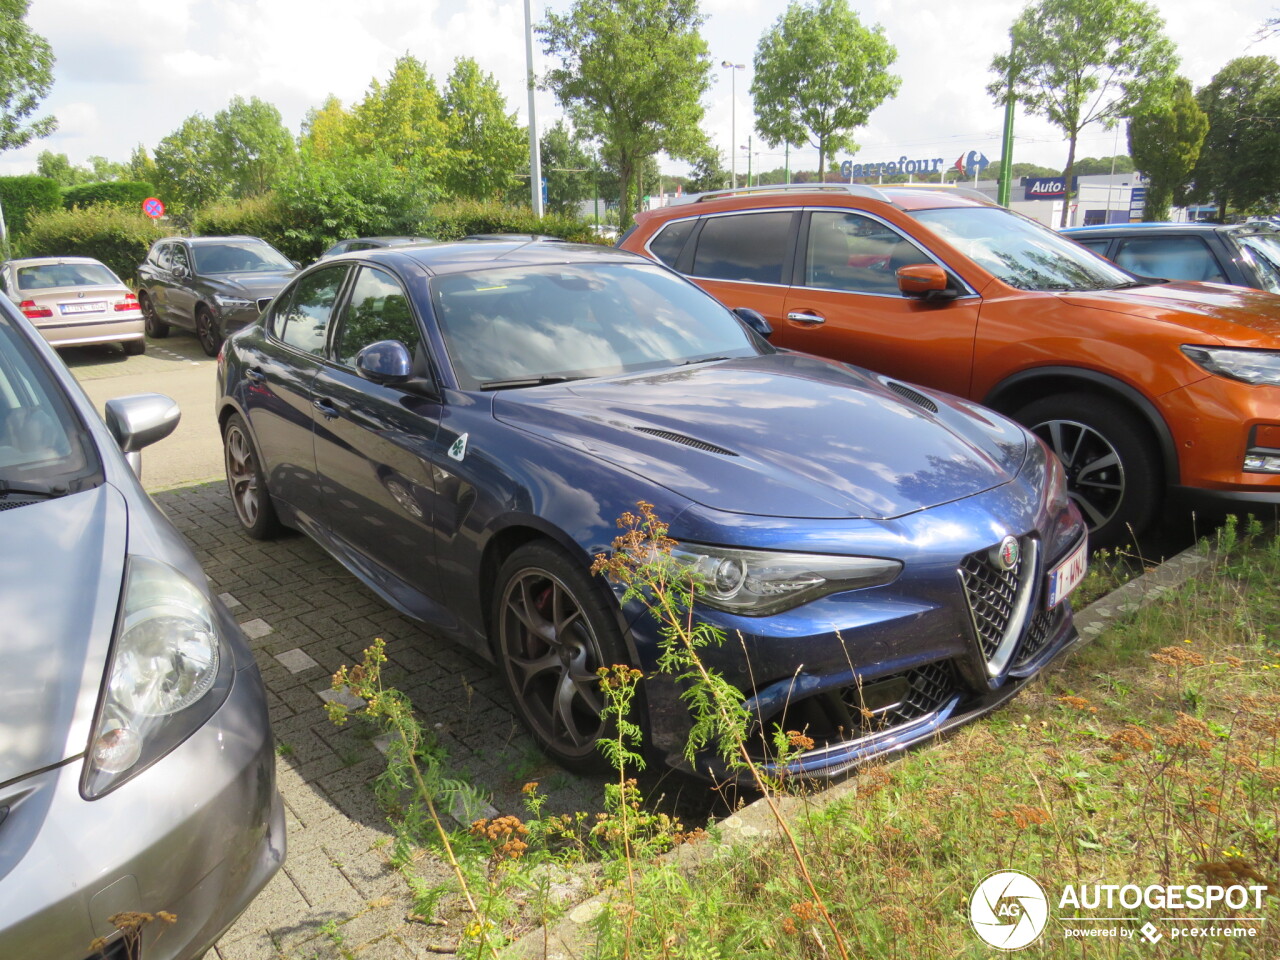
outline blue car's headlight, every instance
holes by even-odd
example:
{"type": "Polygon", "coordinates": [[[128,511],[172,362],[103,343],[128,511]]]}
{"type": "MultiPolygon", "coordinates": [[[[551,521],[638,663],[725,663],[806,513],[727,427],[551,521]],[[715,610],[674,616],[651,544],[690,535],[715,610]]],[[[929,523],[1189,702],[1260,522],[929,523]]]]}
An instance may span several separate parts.
{"type": "Polygon", "coordinates": [[[230,681],[231,664],[207,596],[178,571],[156,560],[132,556],[127,563],[124,592],[105,684],[85,765],[81,791],[88,800],[105,794],[168,753],[208,719],[225,698],[230,681]]]}
{"type": "Polygon", "coordinates": [[[699,583],[698,600],[716,609],[751,616],[767,615],[794,607],[830,593],[887,584],[897,577],[903,566],[898,561],[867,557],[836,556],[739,549],[682,542],[671,553],[673,558],[689,567],[699,583]]]}

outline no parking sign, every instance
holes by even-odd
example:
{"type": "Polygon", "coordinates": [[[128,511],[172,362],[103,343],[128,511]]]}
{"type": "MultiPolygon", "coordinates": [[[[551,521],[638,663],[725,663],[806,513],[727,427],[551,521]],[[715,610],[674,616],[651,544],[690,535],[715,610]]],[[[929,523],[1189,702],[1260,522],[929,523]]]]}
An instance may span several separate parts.
{"type": "Polygon", "coordinates": [[[143,212],[149,217],[153,219],[157,219],[163,216],[165,211],[164,203],[156,197],[150,197],[143,201],[142,206],[143,212]]]}

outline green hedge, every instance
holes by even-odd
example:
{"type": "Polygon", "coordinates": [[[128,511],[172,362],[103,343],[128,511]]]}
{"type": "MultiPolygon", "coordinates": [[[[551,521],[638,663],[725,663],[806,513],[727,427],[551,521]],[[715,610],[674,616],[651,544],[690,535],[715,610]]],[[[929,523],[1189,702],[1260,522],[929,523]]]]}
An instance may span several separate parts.
{"type": "Polygon", "coordinates": [[[20,235],[25,231],[32,216],[41,211],[55,210],[61,206],[61,195],[59,186],[53,179],[34,175],[0,177],[0,204],[2,204],[7,231],[11,235],[20,235]]]}
{"type": "Polygon", "coordinates": [[[470,234],[491,233],[516,233],[541,234],[559,237],[573,242],[596,243],[602,242],[592,231],[589,223],[573,217],[550,214],[540,218],[535,217],[531,208],[509,206],[498,203],[460,200],[434,204],[417,234],[441,240],[459,239],[470,234]]]}
{"type": "Polygon", "coordinates": [[[68,209],[107,203],[127,206],[131,204],[141,206],[143,201],[154,195],[155,187],[148,182],[117,181],[85,184],[62,189],[62,205],[68,209]]]}
{"type": "Polygon", "coordinates": [[[274,193],[260,196],[238,200],[229,199],[216,202],[200,210],[194,217],[192,234],[207,236],[225,236],[244,235],[262,238],[287,255],[302,262],[315,257],[299,256],[295,246],[286,241],[288,222],[287,212],[283,209],[274,193]]]}
{"type": "Polygon", "coordinates": [[[100,204],[69,210],[59,208],[34,214],[18,244],[20,256],[88,256],[100,260],[128,283],[135,279],[137,269],[154,241],[173,232],[170,226],[150,220],[138,207],[100,204]]]}

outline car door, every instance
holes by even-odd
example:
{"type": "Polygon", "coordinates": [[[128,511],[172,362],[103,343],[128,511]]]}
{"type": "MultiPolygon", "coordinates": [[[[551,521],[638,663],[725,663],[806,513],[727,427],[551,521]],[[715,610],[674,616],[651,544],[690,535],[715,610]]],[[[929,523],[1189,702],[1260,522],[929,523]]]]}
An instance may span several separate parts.
{"type": "Polygon", "coordinates": [[[361,349],[378,341],[397,340],[407,346],[419,375],[430,378],[430,364],[420,322],[400,280],[389,271],[366,263],[358,267],[337,321],[327,362],[318,370],[312,389],[315,417],[315,456],[330,537],[350,558],[413,614],[434,620],[421,598],[439,599],[435,573],[435,482],[431,466],[441,410],[439,401],[397,385],[378,384],[359,375],[355,360],[361,349]]]}
{"type": "Polygon", "coordinates": [[[871,214],[844,209],[807,210],[800,224],[792,284],[786,295],[784,320],[774,328],[773,344],[839,359],[897,377],[964,395],[969,394],[974,345],[981,300],[946,264],[887,222],[871,214]],[[901,294],[895,271],[905,265],[936,263],[946,269],[959,296],[949,300],[928,302],[901,294]]]}
{"type": "Polygon", "coordinates": [[[1226,269],[1202,237],[1193,235],[1161,233],[1152,235],[1126,236],[1117,239],[1112,258],[1117,265],[1139,276],[1172,280],[1229,283],[1226,269]]]}
{"type": "Polygon", "coordinates": [[[655,257],[669,263],[668,257],[675,257],[675,268],[730,308],[749,307],[763,314],[776,330],[783,321],[800,210],[740,211],[707,217],[694,221],[674,221],[650,241],[649,248],[655,257]]]}
{"type": "Polygon", "coordinates": [[[155,246],[140,269],[140,281],[145,287],[157,316],[167,322],[169,315],[169,291],[174,281],[172,274],[172,254],[175,244],[171,242],[164,242],[155,246]]]}
{"type": "Polygon", "coordinates": [[[312,383],[323,361],[333,311],[351,268],[347,263],[317,269],[301,277],[276,300],[258,336],[241,338],[237,342],[244,359],[243,388],[238,395],[257,444],[264,474],[272,494],[292,506],[302,517],[303,524],[321,528],[324,522],[317,480],[313,434],[314,413],[312,383]]]}
{"type": "Polygon", "coordinates": [[[165,288],[165,319],[186,328],[194,328],[194,313],[197,297],[194,287],[194,271],[193,260],[187,245],[181,242],[175,242],[171,247],[169,261],[169,273],[165,288]]]}

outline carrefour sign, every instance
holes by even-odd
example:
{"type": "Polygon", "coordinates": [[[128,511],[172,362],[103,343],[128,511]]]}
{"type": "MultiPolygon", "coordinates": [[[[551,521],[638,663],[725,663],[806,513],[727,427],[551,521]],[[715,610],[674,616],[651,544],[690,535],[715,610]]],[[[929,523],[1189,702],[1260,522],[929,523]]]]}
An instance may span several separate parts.
{"type": "Polygon", "coordinates": [[[866,163],[854,163],[848,159],[840,165],[841,176],[847,179],[864,178],[897,175],[924,175],[940,173],[946,163],[948,169],[954,169],[968,177],[978,177],[991,163],[980,151],[970,150],[948,165],[945,158],[911,159],[904,155],[893,161],[866,163]]]}

